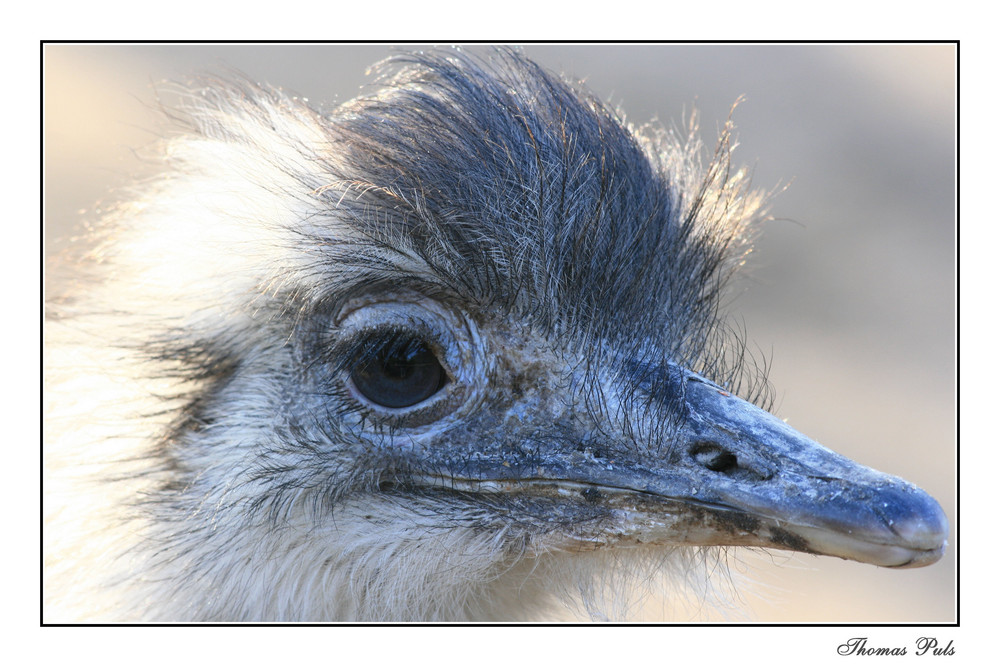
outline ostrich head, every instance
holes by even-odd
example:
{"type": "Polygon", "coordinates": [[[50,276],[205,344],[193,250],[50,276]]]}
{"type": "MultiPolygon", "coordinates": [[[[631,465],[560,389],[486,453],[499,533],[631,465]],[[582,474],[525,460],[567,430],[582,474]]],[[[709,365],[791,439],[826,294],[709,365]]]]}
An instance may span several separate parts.
{"type": "Polygon", "coordinates": [[[582,591],[612,571],[684,557],[690,547],[753,546],[831,555],[893,568],[929,565],[942,555],[948,525],[937,502],[916,487],[843,458],[801,435],[763,409],[767,393],[718,311],[726,279],[746,255],[764,200],[729,163],[728,130],[708,161],[693,136],[629,128],[603,104],[511,51],[499,50],[482,59],[456,51],[409,54],[381,65],[379,90],[322,115],[300,100],[260,86],[216,82],[193,91],[181,114],[190,131],[167,144],[168,173],[106,222],[107,238],[92,257],[104,276],[84,297],[57,305],[47,333],[52,402],[46,476],[49,615],[75,614],[113,620],[443,620],[529,618],[568,590],[582,591]]]}

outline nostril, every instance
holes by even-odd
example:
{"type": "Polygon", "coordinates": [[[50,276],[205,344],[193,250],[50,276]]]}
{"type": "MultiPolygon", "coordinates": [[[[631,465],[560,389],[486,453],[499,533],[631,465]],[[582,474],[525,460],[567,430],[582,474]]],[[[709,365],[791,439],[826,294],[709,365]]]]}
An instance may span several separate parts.
{"type": "Polygon", "coordinates": [[[699,443],[692,447],[690,451],[695,461],[704,467],[715,472],[727,473],[731,473],[735,471],[739,468],[737,457],[733,454],[719,445],[712,443],[699,443]]]}
{"type": "Polygon", "coordinates": [[[696,463],[711,471],[723,474],[739,482],[755,483],[772,479],[773,473],[757,465],[751,465],[745,461],[741,464],[736,455],[718,443],[707,441],[703,441],[694,444],[688,452],[696,463]]]}

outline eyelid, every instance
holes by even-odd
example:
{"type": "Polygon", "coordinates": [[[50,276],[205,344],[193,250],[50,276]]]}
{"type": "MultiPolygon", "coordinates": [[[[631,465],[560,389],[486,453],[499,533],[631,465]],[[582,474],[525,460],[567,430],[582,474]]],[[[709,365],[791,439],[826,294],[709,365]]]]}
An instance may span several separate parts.
{"type": "Polygon", "coordinates": [[[465,318],[430,298],[415,294],[406,293],[389,295],[377,301],[372,298],[359,298],[347,303],[334,320],[334,326],[327,344],[334,358],[339,360],[352,359],[365,352],[366,342],[373,347],[385,343],[391,336],[406,335],[422,339],[435,353],[443,367],[452,375],[457,372],[459,339],[464,339],[469,327],[465,318]]]}
{"type": "Polygon", "coordinates": [[[365,297],[350,301],[333,317],[321,343],[329,380],[337,383],[330,393],[350,402],[349,409],[371,414],[370,418],[358,419],[358,428],[384,436],[382,428],[405,429],[408,438],[419,437],[447,426],[446,416],[475,409],[489,381],[490,366],[476,322],[462,311],[422,295],[407,293],[365,297]],[[375,405],[355,386],[351,376],[360,358],[373,359],[389,340],[399,335],[417,339],[433,353],[445,375],[441,390],[421,404],[406,408],[392,408],[375,405]]]}
{"type": "Polygon", "coordinates": [[[395,323],[386,323],[360,329],[334,343],[330,350],[330,358],[337,360],[334,367],[337,372],[349,371],[355,366],[366,361],[373,361],[386,346],[392,345],[394,341],[407,339],[420,341],[432,351],[450,378],[445,357],[447,356],[445,348],[431,330],[427,326],[414,327],[402,326],[395,323]]]}

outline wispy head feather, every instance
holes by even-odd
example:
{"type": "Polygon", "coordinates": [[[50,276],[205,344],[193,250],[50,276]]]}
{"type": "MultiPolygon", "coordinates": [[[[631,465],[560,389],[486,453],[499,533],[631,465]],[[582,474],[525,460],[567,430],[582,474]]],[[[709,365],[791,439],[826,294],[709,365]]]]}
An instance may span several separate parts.
{"type": "MultiPolygon", "coordinates": [[[[48,531],[50,613],[90,613],[97,618],[179,620],[455,619],[531,613],[554,588],[583,598],[583,609],[599,618],[598,571],[619,556],[584,557],[560,580],[540,556],[559,551],[547,536],[578,520],[596,526],[608,518],[598,506],[549,519],[552,501],[486,500],[416,489],[409,456],[429,426],[404,437],[388,426],[371,437],[360,408],[337,380],[354,357],[392,336],[327,345],[345,306],[376,290],[419,294],[472,313],[481,327],[503,322],[551,343],[567,357],[588,353],[579,377],[545,389],[554,399],[583,385],[587,416],[537,416],[551,445],[561,429],[610,409],[598,373],[670,362],[691,368],[735,391],[758,366],[745,363],[746,347],[725,323],[718,304],[728,279],[746,255],[765,200],[731,164],[732,128],[727,124],[712,155],[705,155],[693,116],[685,131],[632,127],[592,94],[546,71],[509,48],[476,55],[457,49],[402,54],[376,66],[377,89],[324,114],[275,89],[244,82],[205,81],[187,91],[174,115],[186,132],[165,144],[168,172],[103,223],[114,231],[91,258],[104,278],[49,326],[49,506],[56,507],[48,531]]],[[[479,419],[491,428],[529,417],[499,409],[479,419]]],[[[478,461],[477,437],[460,426],[464,461],[478,461]]],[[[624,411],[651,411],[651,398],[618,397],[624,411]]],[[[659,567],[660,559],[645,552],[643,568],[615,568],[620,576],[659,567]]],[[[510,448],[530,461],[533,443],[529,435],[510,448]]],[[[649,376],[642,390],[651,396],[664,378],[649,376]]],[[[519,379],[518,391],[531,398],[539,388],[519,379]]],[[[599,458],[590,442],[570,444],[599,458]]]]}

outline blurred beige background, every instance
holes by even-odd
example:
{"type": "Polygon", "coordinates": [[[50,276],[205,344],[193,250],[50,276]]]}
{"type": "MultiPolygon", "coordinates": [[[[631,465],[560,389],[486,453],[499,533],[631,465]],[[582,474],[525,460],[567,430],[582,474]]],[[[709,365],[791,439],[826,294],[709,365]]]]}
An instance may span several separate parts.
{"type": "MultiPolygon", "coordinates": [[[[813,438],[858,461],[915,482],[940,500],[952,523],[951,549],[941,562],[926,569],[894,571],[827,558],[738,552],[734,569],[763,583],[740,586],[743,609],[726,613],[732,620],[768,622],[954,622],[956,608],[955,165],[955,50],[951,45],[530,46],[524,52],[550,68],[584,80],[599,96],[623,107],[630,122],[679,122],[692,105],[700,109],[704,139],[709,146],[737,97],[747,98],[734,114],[740,143],[735,161],[753,166],[755,184],[766,189],[789,185],[773,202],[775,220],[766,227],[730,309],[745,321],[750,340],[772,357],[771,379],[777,391],[776,413],[813,438]]],[[[141,157],[165,127],[156,105],[156,83],[232,68],[306,97],[323,109],[353,97],[365,82],[365,68],[394,50],[388,46],[149,46],[48,45],[44,48],[45,246],[49,255],[72,247],[84,221],[99,216],[101,202],[113,202],[123,187],[156,167],[141,157]]],[[[696,605],[673,618],[696,621],[721,617],[714,609],[696,605]]],[[[646,613],[656,618],[659,602],[652,601],[646,613]]]]}

